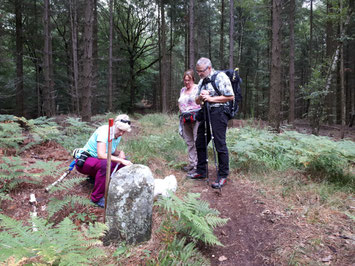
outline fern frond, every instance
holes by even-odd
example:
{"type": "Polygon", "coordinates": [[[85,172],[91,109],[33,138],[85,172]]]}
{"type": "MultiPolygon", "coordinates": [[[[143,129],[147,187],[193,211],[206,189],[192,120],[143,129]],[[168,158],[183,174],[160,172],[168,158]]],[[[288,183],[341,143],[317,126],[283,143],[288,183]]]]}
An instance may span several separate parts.
{"type": "Polygon", "coordinates": [[[75,265],[90,264],[91,259],[101,257],[105,255],[104,251],[96,246],[101,245],[101,241],[96,236],[102,235],[107,228],[104,224],[97,224],[93,233],[89,230],[84,234],[76,229],[78,228],[71,222],[69,218],[66,218],[54,228],[52,224],[47,224],[45,220],[40,218],[33,218],[29,221],[36,230],[34,231],[32,227],[26,226],[19,222],[13,219],[0,214],[0,262],[8,261],[11,257],[17,262],[26,258],[30,258],[37,257],[39,264],[44,263],[63,265],[75,265]]]}
{"type": "Polygon", "coordinates": [[[65,190],[72,189],[78,184],[86,180],[86,178],[84,177],[74,177],[70,179],[65,179],[60,183],[56,186],[51,189],[50,192],[51,193],[53,193],[59,191],[65,190]]]}
{"type": "Polygon", "coordinates": [[[75,195],[70,195],[63,198],[64,199],[51,198],[49,203],[48,206],[48,215],[50,219],[56,212],[60,211],[66,206],[70,204],[77,204],[85,206],[89,206],[92,204],[89,199],[85,198],[75,195]]]}
{"type": "Polygon", "coordinates": [[[199,200],[200,193],[188,193],[184,200],[179,199],[178,197],[170,193],[170,197],[163,197],[158,200],[156,204],[170,213],[170,215],[174,215],[178,217],[177,221],[172,223],[176,231],[185,233],[196,240],[200,240],[211,245],[223,245],[213,233],[213,229],[218,226],[221,226],[227,223],[228,219],[219,218],[219,211],[210,208],[208,202],[199,200]]]}

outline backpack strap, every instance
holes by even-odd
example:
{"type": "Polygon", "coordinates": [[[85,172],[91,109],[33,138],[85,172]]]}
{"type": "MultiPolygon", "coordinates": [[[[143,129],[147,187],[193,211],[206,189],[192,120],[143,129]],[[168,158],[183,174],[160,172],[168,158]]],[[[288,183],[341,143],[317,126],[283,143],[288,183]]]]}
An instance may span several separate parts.
{"type": "Polygon", "coordinates": [[[220,72],[216,72],[216,73],[212,75],[211,80],[211,84],[214,89],[218,95],[219,96],[221,96],[222,95],[219,89],[217,88],[216,83],[215,81],[217,76],[219,73],[220,72]]]}

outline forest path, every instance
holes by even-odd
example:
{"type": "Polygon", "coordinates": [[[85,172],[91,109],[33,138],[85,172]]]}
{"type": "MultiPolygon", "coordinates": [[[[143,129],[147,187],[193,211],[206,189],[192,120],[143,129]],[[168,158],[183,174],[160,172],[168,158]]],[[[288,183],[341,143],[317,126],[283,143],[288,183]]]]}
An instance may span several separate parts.
{"type": "Polygon", "coordinates": [[[228,181],[226,186],[222,188],[222,193],[209,187],[205,181],[198,181],[192,180],[188,182],[193,182],[191,192],[201,193],[201,199],[209,202],[211,208],[217,209],[220,213],[221,217],[230,219],[225,226],[219,227],[215,230],[215,234],[224,246],[203,247],[202,251],[205,256],[210,259],[212,265],[275,265],[278,259],[274,255],[285,240],[289,241],[291,237],[296,237],[296,226],[292,224],[290,215],[280,210],[278,204],[269,202],[256,191],[252,183],[237,176],[233,176],[228,181]],[[291,232],[295,235],[291,236],[291,232]]]}

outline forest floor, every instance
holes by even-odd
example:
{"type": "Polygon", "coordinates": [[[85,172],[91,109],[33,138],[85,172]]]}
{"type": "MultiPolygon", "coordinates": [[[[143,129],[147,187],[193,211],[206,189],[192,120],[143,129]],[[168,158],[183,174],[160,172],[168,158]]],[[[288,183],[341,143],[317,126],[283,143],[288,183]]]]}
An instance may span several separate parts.
{"type": "MultiPolygon", "coordinates": [[[[318,198],[295,196],[291,198],[285,198],[278,194],[273,192],[273,188],[263,185],[242,173],[237,171],[232,172],[226,186],[222,188],[221,194],[218,190],[214,190],[204,181],[197,181],[186,179],[183,170],[166,170],[163,162],[153,160],[149,166],[154,174],[159,172],[162,177],[172,174],[176,176],[179,188],[186,192],[192,192],[201,193],[201,199],[208,201],[211,207],[216,209],[221,213],[221,217],[230,219],[226,225],[216,229],[215,233],[224,246],[206,246],[201,244],[199,248],[212,265],[299,265],[296,263],[318,265],[355,265],[355,241],[354,222],[344,213],[320,206],[318,198]],[[315,205],[319,206],[317,215],[307,215],[307,211],[315,205]]],[[[45,187],[54,182],[57,177],[47,176],[40,185],[28,184],[23,184],[10,193],[14,201],[2,201],[0,208],[4,214],[18,220],[27,220],[33,207],[28,200],[31,193],[35,194],[37,201],[37,211],[39,217],[47,217],[46,208],[50,198],[56,195],[45,193],[45,187]]],[[[37,160],[50,160],[61,161],[63,166],[68,166],[72,160],[71,155],[62,147],[52,141],[41,145],[33,147],[20,155],[24,164],[29,166],[37,160]]],[[[144,251],[149,249],[151,257],[156,257],[158,252],[162,245],[158,229],[162,218],[154,211],[153,216],[153,232],[151,240],[139,246],[135,253],[125,258],[125,265],[144,265],[144,251]]],[[[93,185],[83,181],[71,191],[67,191],[68,194],[74,194],[89,198],[93,185]]],[[[89,206],[82,209],[75,209],[76,213],[85,212],[96,216],[99,222],[103,222],[103,209],[89,206]]],[[[60,221],[74,209],[66,208],[50,220],[55,223],[60,221]]],[[[335,128],[321,129],[321,134],[331,136],[336,138],[339,133],[335,128]]],[[[355,128],[349,128],[345,136],[355,141],[355,128]]],[[[303,133],[309,133],[309,127],[303,124],[296,129],[303,133]]],[[[211,162],[210,171],[211,183],[214,179],[215,170],[211,162]]],[[[234,121],[234,126],[243,126],[243,121],[234,121]]],[[[79,227],[83,221],[78,219],[74,221],[79,227]]],[[[355,209],[355,197],[352,203],[349,208],[355,209]]],[[[115,247],[104,247],[109,251],[114,251],[115,247]]],[[[79,172],[73,171],[72,175],[80,176],[79,172]]],[[[114,263],[111,258],[105,264],[114,263]]]]}

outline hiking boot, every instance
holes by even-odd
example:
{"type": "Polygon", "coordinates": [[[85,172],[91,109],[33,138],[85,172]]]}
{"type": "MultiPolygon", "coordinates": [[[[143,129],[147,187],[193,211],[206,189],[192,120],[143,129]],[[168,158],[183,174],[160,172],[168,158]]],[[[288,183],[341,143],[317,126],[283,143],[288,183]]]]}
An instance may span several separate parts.
{"type": "Polygon", "coordinates": [[[94,202],[92,200],[91,198],[91,202],[92,202],[99,207],[104,208],[105,206],[105,199],[103,196],[101,199],[98,200],[100,201],[94,202]]]}
{"type": "Polygon", "coordinates": [[[87,176],[87,182],[91,184],[95,184],[95,178],[91,176],[87,176]]]}
{"type": "Polygon", "coordinates": [[[219,178],[221,179],[217,179],[213,184],[212,182],[211,187],[215,189],[219,189],[225,185],[227,180],[227,178],[219,178]]]}
{"type": "Polygon", "coordinates": [[[195,172],[194,173],[190,173],[192,174],[187,176],[187,177],[194,180],[204,179],[207,178],[203,175],[199,174],[195,172]]]}

